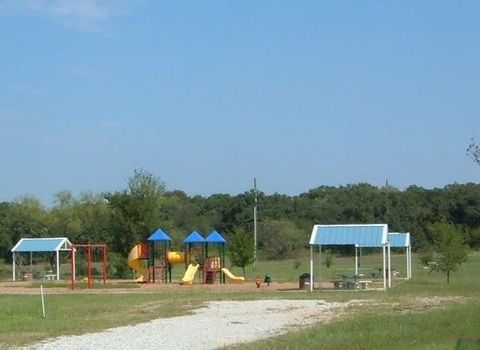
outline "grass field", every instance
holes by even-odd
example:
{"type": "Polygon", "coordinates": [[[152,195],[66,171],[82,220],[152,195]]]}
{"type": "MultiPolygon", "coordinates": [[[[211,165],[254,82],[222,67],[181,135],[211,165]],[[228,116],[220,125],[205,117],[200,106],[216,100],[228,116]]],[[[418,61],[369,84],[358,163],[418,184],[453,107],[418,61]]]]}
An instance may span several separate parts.
{"type": "MultiPolygon", "coordinates": [[[[130,292],[121,294],[101,294],[67,293],[46,296],[47,318],[43,318],[39,295],[0,295],[0,348],[5,348],[63,334],[79,334],[119,325],[131,324],[151,319],[187,313],[192,308],[207,300],[270,298],[315,298],[336,301],[367,298],[399,307],[362,310],[341,321],[292,331],[285,335],[249,344],[243,344],[238,348],[253,349],[403,349],[407,348],[424,349],[480,349],[480,253],[469,255],[469,259],[452,277],[452,282],[447,286],[444,275],[431,273],[414,263],[413,279],[398,285],[388,292],[352,291],[279,292],[275,291],[258,294],[247,291],[217,291],[196,289],[165,290],[160,292],[142,293],[133,285],[130,292]],[[443,308],[424,309],[420,308],[405,308],[401,306],[419,298],[438,298],[457,298],[458,302],[450,303],[443,308]]],[[[297,281],[299,274],[308,271],[308,258],[275,262],[260,261],[257,271],[247,268],[247,276],[251,281],[258,275],[270,274],[275,281],[297,281]]],[[[334,263],[330,269],[321,268],[322,279],[334,278],[338,274],[353,274],[353,258],[334,258],[334,263]]],[[[365,273],[378,266],[381,255],[364,256],[365,273]]],[[[393,266],[402,274],[404,270],[404,256],[395,256],[393,266]]],[[[31,286],[38,289],[38,281],[31,286]]],[[[233,269],[234,273],[240,274],[239,269],[233,269]]],[[[180,268],[175,276],[181,274],[180,268]]]]}

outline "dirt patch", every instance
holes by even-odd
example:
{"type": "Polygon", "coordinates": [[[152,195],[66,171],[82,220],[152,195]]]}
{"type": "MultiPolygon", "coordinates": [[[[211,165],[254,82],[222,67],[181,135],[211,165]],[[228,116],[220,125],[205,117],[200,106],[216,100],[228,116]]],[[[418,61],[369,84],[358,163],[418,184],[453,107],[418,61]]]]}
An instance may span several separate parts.
{"type": "MultiPolygon", "coordinates": [[[[107,282],[107,286],[105,289],[100,282],[95,282],[95,289],[76,288],[73,292],[66,281],[52,282],[49,281],[44,287],[45,292],[49,294],[80,293],[104,293],[108,294],[129,293],[146,293],[164,291],[189,291],[193,290],[214,291],[249,291],[259,293],[271,291],[299,291],[299,287],[298,283],[289,282],[281,283],[262,284],[258,289],[254,281],[250,281],[240,284],[202,284],[182,285],[178,283],[166,283],[132,284],[132,282],[120,280],[112,280],[107,282]],[[59,285],[57,288],[55,284],[59,285]]],[[[39,282],[34,283],[21,281],[17,282],[0,282],[0,294],[39,294],[39,282]]]]}

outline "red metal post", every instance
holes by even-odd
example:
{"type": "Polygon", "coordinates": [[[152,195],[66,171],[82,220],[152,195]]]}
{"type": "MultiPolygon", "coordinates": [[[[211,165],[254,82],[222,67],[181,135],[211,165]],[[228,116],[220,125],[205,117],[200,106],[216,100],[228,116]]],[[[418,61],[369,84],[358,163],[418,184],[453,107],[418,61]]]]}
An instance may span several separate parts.
{"type": "Polygon", "coordinates": [[[91,264],[91,258],[92,248],[90,244],[88,244],[87,247],[87,270],[88,288],[91,288],[92,277],[91,264]]]}

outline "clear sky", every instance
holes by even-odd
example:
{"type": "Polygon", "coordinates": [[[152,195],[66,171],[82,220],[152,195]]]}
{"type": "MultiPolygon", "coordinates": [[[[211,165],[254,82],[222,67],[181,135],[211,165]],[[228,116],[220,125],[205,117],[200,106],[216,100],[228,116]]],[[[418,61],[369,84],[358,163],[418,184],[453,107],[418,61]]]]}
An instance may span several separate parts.
{"type": "Polygon", "coordinates": [[[255,175],[261,191],[296,195],[318,186],[367,182],[381,187],[387,178],[390,184],[401,189],[413,184],[430,188],[452,183],[479,182],[480,170],[464,153],[472,136],[480,141],[480,1],[264,1],[56,0],[0,0],[0,200],[10,200],[29,193],[47,203],[61,190],[101,192],[123,190],[134,169],[146,169],[162,179],[169,190],[180,189],[190,195],[222,193],[239,194],[250,189],[255,175]]]}

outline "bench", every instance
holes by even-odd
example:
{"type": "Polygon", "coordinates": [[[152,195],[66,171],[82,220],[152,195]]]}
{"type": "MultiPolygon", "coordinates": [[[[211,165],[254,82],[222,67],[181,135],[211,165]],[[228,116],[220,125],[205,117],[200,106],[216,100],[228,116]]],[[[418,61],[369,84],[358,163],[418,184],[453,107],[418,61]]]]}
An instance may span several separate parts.
{"type": "Polygon", "coordinates": [[[46,274],[45,276],[45,280],[55,280],[56,278],[56,274],[46,274]]]}
{"type": "Polygon", "coordinates": [[[372,281],[370,280],[359,280],[358,282],[357,280],[358,286],[358,288],[361,289],[368,289],[370,285],[371,283],[372,285],[372,281]]]}

